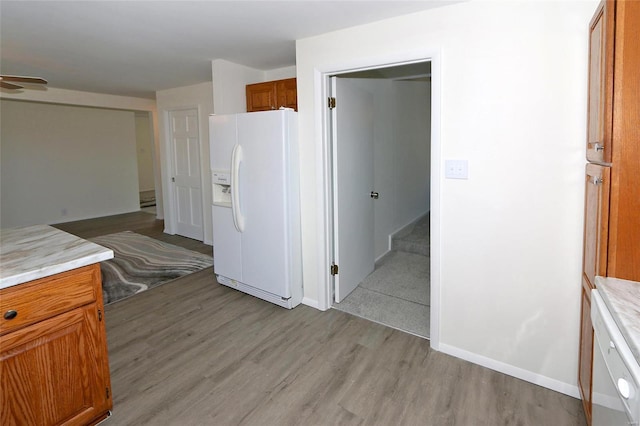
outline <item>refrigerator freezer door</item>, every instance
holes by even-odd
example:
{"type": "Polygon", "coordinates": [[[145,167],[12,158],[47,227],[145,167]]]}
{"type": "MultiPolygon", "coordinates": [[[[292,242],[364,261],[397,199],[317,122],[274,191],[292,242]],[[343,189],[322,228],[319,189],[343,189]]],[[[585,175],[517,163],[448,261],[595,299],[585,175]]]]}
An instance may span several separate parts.
{"type": "MultiPolygon", "coordinates": [[[[233,222],[231,202],[214,204],[213,213],[214,272],[234,280],[241,281],[242,262],[240,234],[236,231],[233,222]]],[[[219,172],[227,176],[226,183],[230,183],[230,177],[232,162],[232,151],[237,141],[237,117],[233,115],[211,115],[210,120],[210,160],[212,172],[219,172]]],[[[227,188],[227,195],[230,195],[231,188],[227,188]]],[[[220,182],[213,182],[214,187],[220,182]]]]}
{"type": "Polygon", "coordinates": [[[224,276],[233,280],[242,281],[242,260],[241,237],[234,227],[231,208],[213,205],[213,212],[214,268],[215,274],[224,276]]]}
{"type": "Polygon", "coordinates": [[[290,297],[290,248],[288,223],[290,215],[287,206],[289,172],[288,167],[288,135],[286,130],[287,114],[281,111],[237,115],[238,143],[243,148],[243,164],[240,170],[239,183],[240,204],[244,219],[244,230],[241,235],[242,243],[242,279],[244,283],[284,298],[290,297]]]}
{"type": "Polygon", "coordinates": [[[212,115],[210,118],[210,156],[211,170],[222,171],[230,171],[231,167],[232,151],[237,139],[237,129],[236,127],[237,119],[235,115],[212,115]]]}

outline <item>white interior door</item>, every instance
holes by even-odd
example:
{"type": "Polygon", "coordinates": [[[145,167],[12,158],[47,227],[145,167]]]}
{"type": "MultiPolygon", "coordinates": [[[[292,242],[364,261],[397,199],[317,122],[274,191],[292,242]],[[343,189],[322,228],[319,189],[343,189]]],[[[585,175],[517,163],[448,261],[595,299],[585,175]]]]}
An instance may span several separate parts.
{"type": "Polygon", "coordinates": [[[372,94],[356,86],[354,82],[344,79],[332,77],[332,95],[336,100],[336,106],[332,111],[333,150],[334,210],[334,254],[335,262],[339,267],[338,273],[335,277],[335,301],[340,302],[357,287],[360,282],[374,270],[374,231],[373,200],[370,195],[373,190],[373,98],[372,94]]]}
{"type": "Polygon", "coordinates": [[[173,165],[174,207],[176,228],[175,232],[180,235],[203,241],[202,198],[200,156],[200,147],[198,119],[198,113],[197,109],[170,111],[169,117],[173,156],[173,165]]]}

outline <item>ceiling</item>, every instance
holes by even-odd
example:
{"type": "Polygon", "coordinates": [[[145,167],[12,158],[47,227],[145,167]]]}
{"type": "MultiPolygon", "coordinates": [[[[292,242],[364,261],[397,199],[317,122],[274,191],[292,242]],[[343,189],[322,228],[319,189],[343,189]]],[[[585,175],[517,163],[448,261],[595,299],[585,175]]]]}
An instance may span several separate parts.
{"type": "Polygon", "coordinates": [[[295,65],[295,40],[392,17],[450,4],[451,0],[395,1],[366,1],[362,0],[340,1],[160,1],[1,1],[0,6],[0,74],[38,76],[47,79],[50,87],[155,99],[155,91],[211,81],[211,59],[222,59],[262,70],[268,70],[295,65]]]}

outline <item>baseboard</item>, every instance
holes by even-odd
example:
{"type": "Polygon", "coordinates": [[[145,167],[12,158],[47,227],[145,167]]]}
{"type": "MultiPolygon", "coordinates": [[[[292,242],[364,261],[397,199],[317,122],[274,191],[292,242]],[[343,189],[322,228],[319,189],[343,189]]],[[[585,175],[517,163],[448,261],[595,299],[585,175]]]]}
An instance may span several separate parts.
{"type": "Polygon", "coordinates": [[[508,364],[480,355],[452,346],[446,344],[440,343],[438,350],[444,353],[505,374],[546,388],[575,398],[580,400],[579,390],[577,386],[566,383],[508,364]]]}
{"type": "Polygon", "coordinates": [[[319,306],[319,302],[317,300],[309,298],[310,297],[303,297],[301,303],[308,306],[312,307],[316,309],[321,310],[319,306]]]}
{"type": "Polygon", "coordinates": [[[387,250],[387,251],[378,257],[376,258],[374,263],[377,264],[382,261],[388,256],[390,255],[392,251],[391,250],[387,250]]]}

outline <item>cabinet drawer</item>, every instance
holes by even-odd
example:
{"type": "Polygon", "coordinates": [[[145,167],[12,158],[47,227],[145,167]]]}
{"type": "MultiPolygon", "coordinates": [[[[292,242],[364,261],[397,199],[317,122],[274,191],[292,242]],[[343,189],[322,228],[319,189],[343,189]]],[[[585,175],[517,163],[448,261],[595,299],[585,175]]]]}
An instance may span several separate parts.
{"type": "Polygon", "coordinates": [[[70,310],[76,307],[91,303],[97,299],[97,292],[101,290],[99,264],[95,264],[0,290],[0,335],[24,326],[70,310]],[[7,312],[14,311],[18,314],[11,319],[6,319],[7,312]]]}

